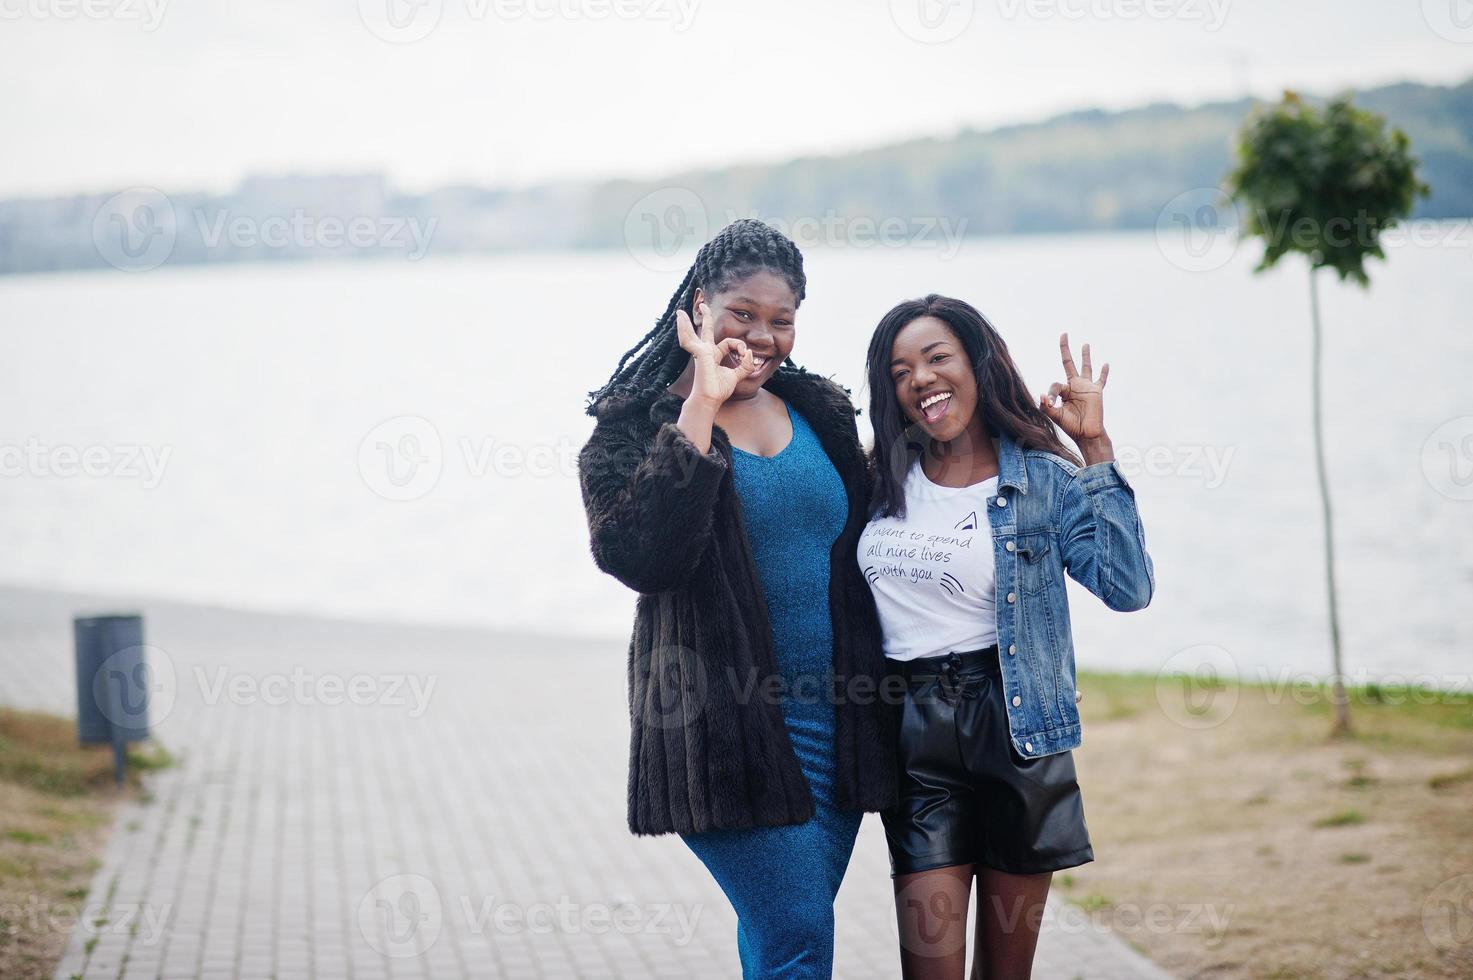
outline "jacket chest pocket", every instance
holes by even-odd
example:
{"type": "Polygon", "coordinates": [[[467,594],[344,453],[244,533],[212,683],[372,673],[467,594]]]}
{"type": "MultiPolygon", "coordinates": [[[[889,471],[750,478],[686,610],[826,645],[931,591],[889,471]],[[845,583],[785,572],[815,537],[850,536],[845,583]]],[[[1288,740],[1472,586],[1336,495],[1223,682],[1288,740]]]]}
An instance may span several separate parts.
{"type": "Polygon", "coordinates": [[[1040,594],[1057,583],[1056,560],[1049,534],[1045,534],[1019,535],[1017,543],[1019,587],[1027,594],[1040,594]]]}

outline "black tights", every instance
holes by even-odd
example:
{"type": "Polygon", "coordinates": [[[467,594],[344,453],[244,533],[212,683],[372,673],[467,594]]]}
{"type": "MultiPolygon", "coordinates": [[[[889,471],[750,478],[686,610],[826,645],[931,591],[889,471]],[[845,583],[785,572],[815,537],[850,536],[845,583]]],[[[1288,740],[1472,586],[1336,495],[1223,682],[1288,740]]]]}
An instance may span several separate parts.
{"type": "Polygon", "coordinates": [[[979,898],[972,980],[1027,980],[1031,975],[1041,919],[1053,873],[1016,876],[983,866],[968,864],[897,876],[894,881],[903,980],[960,980],[965,974],[966,952],[966,923],[974,873],[979,898]]]}

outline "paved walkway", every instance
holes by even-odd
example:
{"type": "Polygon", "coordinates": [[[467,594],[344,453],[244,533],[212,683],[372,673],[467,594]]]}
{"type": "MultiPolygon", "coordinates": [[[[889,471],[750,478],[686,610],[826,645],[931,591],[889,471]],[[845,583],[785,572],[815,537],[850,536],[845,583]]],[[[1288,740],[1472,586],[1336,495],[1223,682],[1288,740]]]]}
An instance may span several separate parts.
{"type": "MultiPolygon", "coordinates": [[[[151,778],[151,799],[123,807],[88,901],[109,907],[105,923],[74,928],[56,978],[147,978],[372,980],[477,977],[738,977],[734,916],[701,864],[674,837],[636,838],[626,832],[624,650],[619,646],[477,632],[363,625],[146,603],[147,641],[164,653],[155,734],[180,760],[151,778]]],[[[53,594],[0,589],[0,703],[74,714],[70,616],[120,607],[53,594]]],[[[837,977],[899,976],[883,836],[877,817],[867,817],[837,907],[837,977]]],[[[1040,943],[1036,977],[1148,979],[1166,975],[1079,915],[1061,917],[1055,895],[1040,943]]]]}

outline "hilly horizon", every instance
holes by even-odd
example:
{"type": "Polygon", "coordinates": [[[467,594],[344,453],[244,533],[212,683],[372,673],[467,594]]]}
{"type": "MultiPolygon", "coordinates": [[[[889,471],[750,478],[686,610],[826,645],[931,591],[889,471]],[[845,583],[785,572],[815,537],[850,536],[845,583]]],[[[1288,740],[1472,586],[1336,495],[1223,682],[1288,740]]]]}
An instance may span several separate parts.
{"type": "MultiPolygon", "coordinates": [[[[757,216],[788,227],[801,222],[844,245],[889,231],[899,240],[930,234],[965,236],[1154,228],[1168,202],[1182,193],[1217,187],[1232,164],[1234,135],[1258,99],[1244,98],[1189,107],[1163,102],[1125,110],[1081,109],[1033,122],[886,144],[852,152],[675,172],[659,178],[559,182],[518,189],[454,185],[419,194],[398,191],[381,175],[253,177],[226,196],[150,190],[152,211],[166,214],[170,264],[395,257],[556,248],[683,248],[735,217],[757,216]],[[254,229],[294,215],[311,227],[326,221],[375,223],[379,237],[363,243],[241,239],[220,233],[240,222],[254,229]]],[[[1406,82],[1364,90],[1354,100],[1406,132],[1432,195],[1418,203],[1413,219],[1473,217],[1473,83],[1472,79],[1450,87],[1406,82]]],[[[133,197],[96,194],[0,201],[0,274],[120,265],[105,240],[110,209],[133,208],[133,197]]],[[[116,225],[137,224],[132,209],[116,225]]]]}

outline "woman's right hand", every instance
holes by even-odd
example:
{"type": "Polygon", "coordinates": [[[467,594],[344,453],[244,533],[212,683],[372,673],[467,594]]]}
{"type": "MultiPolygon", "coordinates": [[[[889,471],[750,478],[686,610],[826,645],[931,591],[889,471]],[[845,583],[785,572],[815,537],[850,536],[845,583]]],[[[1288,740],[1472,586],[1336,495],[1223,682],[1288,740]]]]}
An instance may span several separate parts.
{"type": "Polygon", "coordinates": [[[702,323],[699,333],[684,310],[677,311],[677,333],[680,346],[691,355],[693,370],[692,388],[688,399],[717,409],[729,399],[739,383],[755,371],[753,357],[745,342],[738,338],[728,338],[717,344],[714,339],[714,318],[707,303],[699,306],[702,323]]]}

